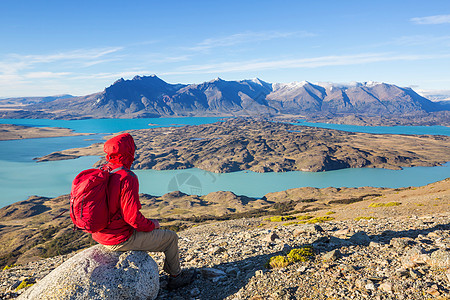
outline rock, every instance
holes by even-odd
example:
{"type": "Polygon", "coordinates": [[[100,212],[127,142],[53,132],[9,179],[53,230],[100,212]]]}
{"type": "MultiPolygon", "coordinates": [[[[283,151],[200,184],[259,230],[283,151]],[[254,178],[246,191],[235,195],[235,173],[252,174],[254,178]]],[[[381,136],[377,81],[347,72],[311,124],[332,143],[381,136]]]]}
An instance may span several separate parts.
{"type": "Polygon", "coordinates": [[[399,268],[401,269],[398,269],[394,272],[398,275],[396,276],[404,277],[409,276],[409,272],[408,270],[404,268],[399,268]]]}
{"type": "Polygon", "coordinates": [[[375,290],[375,286],[374,283],[369,281],[365,286],[366,289],[369,290],[375,290]]]}
{"type": "Polygon", "coordinates": [[[158,267],[154,260],[144,251],[138,251],[118,252],[110,251],[101,245],[97,245],[79,253],[68,260],[22,294],[18,299],[74,299],[156,299],[159,289],[159,274],[158,267]]]}
{"type": "Polygon", "coordinates": [[[268,242],[273,242],[277,239],[279,239],[279,237],[275,232],[271,232],[273,233],[270,233],[266,236],[264,240],[268,242]]]}
{"type": "Polygon", "coordinates": [[[450,284],[450,268],[448,268],[445,273],[448,281],[450,284]]]}
{"type": "Polygon", "coordinates": [[[424,264],[428,263],[430,261],[430,257],[426,254],[424,252],[423,248],[422,248],[418,246],[414,246],[406,252],[406,253],[401,259],[401,260],[403,267],[408,268],[413,268],[417,266],[417,265],[424,264]]]}
{"type": "Polygon", "coordinates": [[[356,232],[353,236],[350,237],[349,241],[357,245],[367,245],[369,244],[371,240],[369,236],[363,231],[358,231],[360,232],[356,232]]]}
{"type": "Polygon", "coordinates": [[[290,252],[292,249],[293,248],[289,245],[284,243],[278,247],[282,248],[281,249],[281,252],[286,254],[290,252]]]}
{"type": "Polygon", "coordinates": [[[340,251],[336,249],[331,251],[330,251],[324,254],[322,258],[327,261],[334,261],[342,257],[342,255],[340,251]]]}
{"type": "Polygon", "coordinates": [[[355,280],[355,286],[360,289],[365,287],[368,284],[368,280],[364,278],[359,278],[355,280]]]}
{"type": "Polygon", "coordinates": [[[436,289],[432,287],[430,287],[430,288],[426,290],[426,294],[427,293],[435,297],[436,297],[440,296],[440,292],[436,289]]]}
{"type": "Polygon", "coordinates": [[[218,269],[212,268],[202,268],[201,271],[202,275],[207,278],[210,279],[218,277],[226,277],[226,273],[223,271],[218,269]]]}
{"type": "Polygon", "coordinates": [[[446,249],[440,249],[436,251],[435,251],[430,255],[430,259],[428,260],[427,261],[430,266],[436,268],[450,268],[450,251],[446,249]]]}
{"type": "Polygon", "coordinates": [[[398,250],[401,250],[407,247],[410,243],[410,239],[402,238],[393,238],[392,240],[391,238],[390,245],[393,247],[398,250]]]}
{"type": "Polygon", "coordinates": [[[355,270],[354,266],[345,264],[340,264],[338,267],[338,268],[341,272],[346,273],[355,271],[355,270]]]}
{"type": "Polygon", "coordinates": [[[320,225],[316,224],[305,224],[301,226],[298,226],[295,230],[293,234],[294,236],[298,236],[302,234],[303,233],[310,233],[314,234],[324,232],[323,228],[320,225]]]}
{"type": "Polygon", "coordinates": [[[392,283],[390,282],[384,282],[379,285],[379,289],[385,292],[392,292],[393,290],[392,283]]]}
{"type": "Polygon", "coordinates": [[[217,247],[214,247],[209,251],[208,252],[213,255],[216,255],[221,253],[226,252],[226,249],[222,247],[218,246],[215,246],[217,247]]]}
{"type": "Polygon", "coordinates": [[[351,234],[353,232],[350,229],[346,228],[344,229],[338,230],[334,232],[334,235],[342,236],[346,236],[351,234]]]}

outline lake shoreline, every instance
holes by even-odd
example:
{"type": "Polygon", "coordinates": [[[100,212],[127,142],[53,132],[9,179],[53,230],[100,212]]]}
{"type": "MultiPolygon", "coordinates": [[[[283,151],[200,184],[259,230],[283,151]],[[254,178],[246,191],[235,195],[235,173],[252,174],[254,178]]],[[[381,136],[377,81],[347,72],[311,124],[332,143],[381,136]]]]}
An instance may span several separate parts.
{"type": "MultiPolygon", "coordinates": [[[[147,128],[151,125],[162,127],[151,129],[161,131],[184,130],[193,126],[170,127],[173,123],[188,125],[210,124],[220,120],[216,118],[170,118],[166,119],[109,120],[88,120],[64,122],[52,120],[16,120],[18,124],[42,126],[66,126],[77,132],[96,132],[101,134],[87,138],[83,136],[2,141],[3,145],[0,150],[5,170],[0,177],[0,184],[3,189],[1,200],[5,205],[25,199],[30,195],[56,196],[69,193],[71,182],[78,172],[93,166],[104,156],[102,149],[103,137],[114,132],[126,131],[132,132],[134,128],[147,128]],[[64,149],[90,147],[93,143],[98,143],[92,154],[97,156],[85,156],[75,159],[36,163],[33,158],[64,149]]],[[[230,173],[221,173],[207,172],[199,169],[183,168],[171,171],[147,170],[135,170],[141,181],[142,192],[156,195],[160,195],[178,189],[189,194],[192,190],[201,190],[203,194],[218,190],[229,191],[253,197],[261,197],[267,193],[305,186],[321,187],[332,186],[336,187],[381,186],[393,187],[419,186],[450,177],[448,163],[441,167],[415,167],[396,170],[369,168],[352,168],[323,172],[271,172],[259,173],[251,171],[238,171],[230,173]],[[182,180],[193,177],[190,185],[182,180]]],[[[205,143],[206,133],[202,136],[196,136],[187,143],[205,143]]],[[[439,135],[432,138],[439,139],[439,135]]],[[[345,133],[346,136],[354,134],[345,133]]],[[[435,132],[439,133],[440,127],[435,132]]],[[[294,132],[291,134],[302,134],[294,132]]]]}
{"type": "MultiPolygon", "coordinates": [[[[161,170],[176,170],[196,168],[215,173],[230,173],[240,171],[252,171],[260,173],[299,171],[314,172],[330,171],[351,168],[381,168],[397,170],[405,167],[422,166],[438,166],[450,161],[450,136],[374,134],[350,132],[291,124],[257,120],[231,119],[226,121],[193,126],[173,127],[162,127],[127,131],[134,137],[137,146],[136,157],[133,168],[140,170],[148,169],[161,170]]],[[[88,147],[63,150],[51,153],[37,159],[39,161],[52,161],[76,158],[83,156],[104,156],[102,144],[95,144],[88,147]]],[[[106,161],[102,160],[97,165],[106,161]]]]}
{"type": "Polygon", "coordinates": [[[90,133],[76,133],[71,129],[67,128],[55,127],[39,127],[18,125],[8,124],[0,124],[0,141],[15,140],[25,139],[40,138],[61,137],[72,136],[89,135],[93,135],[90,133]]]}

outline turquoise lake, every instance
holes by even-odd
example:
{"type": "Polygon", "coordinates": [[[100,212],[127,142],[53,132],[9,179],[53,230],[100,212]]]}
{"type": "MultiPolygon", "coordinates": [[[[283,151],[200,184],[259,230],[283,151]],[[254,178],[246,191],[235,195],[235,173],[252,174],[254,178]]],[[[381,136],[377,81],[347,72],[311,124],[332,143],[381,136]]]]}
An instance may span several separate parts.
{"type": "MultiPolygon", "coordinates": [[[[71,183],[74,177],[82,170],[91,167],[100,157],[84,157],[73,160],[37,163],[32,159],[58,150],[89,145],[95,142],[102,142],[104,135],[124,130],[148,128],[156,126],[194,125],[217,122],[222,118],[151,118],[147,119],[111,119],[67,121],[57,120],[1,119],[0,123],[21,125],[63,127],[70,128],[78,132],[87,132],[96,134],[85,136],[31,139],[8,141],[0,141],[0,160],[2,167],[0,171],[0,207],[26,199],[31,195],[52,197],[70,193],[71,183]]],[[[450,177],[450,163],[437,167],[416,167],[399,170],[373,169],[368,168],[358,169],[349,169],[316,173],[304,172],[269,173],[257,173],[245,171],[225,174],[218,174],[196,169],[168,171],[140,170],[135,171],[140,181],[140,192],[158,196],[174,190],[180,190],[188,194],[197,194],[201,195],[220,190],[231,191],[237,194],[255,197],[261,197],[270,192],[280,191],[292,188],[308,186],[317,187],[359,187],[363,186],[394,187],[420,186],[450,177]]],[[[312,123],[315,126],[325,127],[338,126],[333,129],[361,132],[407,134],[431,134],[450,135],[449,128],[440,126],[421,127],[407,126],[383,127],[355,126],[312,123]]],[[[311,122],[300,124],[310,126],[311,122]]]]}

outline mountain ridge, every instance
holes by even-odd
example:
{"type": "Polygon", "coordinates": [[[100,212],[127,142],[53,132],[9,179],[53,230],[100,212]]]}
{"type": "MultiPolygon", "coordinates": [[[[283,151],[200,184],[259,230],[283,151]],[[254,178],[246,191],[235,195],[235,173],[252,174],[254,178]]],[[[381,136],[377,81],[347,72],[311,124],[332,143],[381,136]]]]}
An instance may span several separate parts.
{"type": "Polygon", "coordinates": [[[0,118],[20,117],[25,118],[41,117],[64,118],[131,118],[187,116],[232,116],[261,115],[265,116],[288,115],[334,115],[338,114],[385,115],[400,116],[398,115],[429,113],[446,109],[446,107],[435,103],[419,95],[412,88],[404,88],[391,84],[375,82],[368,82],[344,84],[324,83],[313,83],[306,81],[286,83],[268,83],[258,78],[232,81],[228,81],[218,78],[198,84],[169,84],[155,75],[149,76],[137,76],[129,80],[121,78],[101,92],[79,97],[59,98],[49,101],[34,103],[14,109],[0,111],[0,118]]]}

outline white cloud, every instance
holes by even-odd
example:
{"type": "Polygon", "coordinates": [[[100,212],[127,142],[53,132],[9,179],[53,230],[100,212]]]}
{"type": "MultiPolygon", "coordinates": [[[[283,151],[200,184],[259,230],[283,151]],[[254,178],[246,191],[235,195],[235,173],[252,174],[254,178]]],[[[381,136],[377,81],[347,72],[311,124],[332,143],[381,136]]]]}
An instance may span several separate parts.
{"type": "Polygon", "coordinates": [[[162,73],[162,75],[188,74],[209,73],[218,73],[233,72],[252,71],[272,69],[314,68],[332,66],[354,65],[390,61],[410,61],[443,58],[449,58],[450,55],[395,55],[391,53],[365,53],[353,55],[341,55],[325,56],[310,58],[291,59],[285,60],[257,61],[228,62],[213,64],[205,64],[185,66],[171,72],[162,73]]]}
{"type": "Polygon", "coordinates": [[[139,75],[146,76],[143,74],[152,74],[152,73],[148,71],[138,70],[132,70],[130,71],[119,72],[111,73],[107,73],[83,74],[72,77],[72,79],[76,80],[95,79],[111,79],[116,80],[120,78],[131,78],[137,75],[139,75]]]}
{"type": "Polygon", "coordinates": [[[206,39],[199,43],[195,46],[187,49],[194,51],[203,51],[218,47],[226,47],[244,43],[253,43],[262,41],[266,41],[274,39],[282,38],[309,37],[315,36],[315,34],[306,31],[292,32],[265,31],[263,32],[244,32],[218,38],[210,38],[206,39]]]}
{"type": "Polygon", "coordinates": [[[442,36],[417,35],[413,35],[415,36],[405,36],[398,38],[393,42],[391,44],[399,45],[404,46],[428,45],[445,44],[443,45],[448,44],[449,41],[450,43],[450,35],[442,36]]]}
{"type": "Polygon", "coordinates": [[[5,56],[0,62],[0,73],[7,74],[12,74],[20,72],[26,69],[31,68],[39,64],[46,64],[58,62],[70,62],[75,63],[79,66],[89,66],[93,64],[97,64],[103,62],[98,59],[107,56],[117,52],[123,49],[122,47],[108,47],[110,48],[80,49],[71,51],[42,55],[30,55],[10,54],[5,56]]]}
{"type": "Polygon", "coordinates": [[[29,72],[31,73],[24,74],[23,77],[29,79],[33,79],[52,78],[58,78],[66,76],[72,74],[69,72],[29,72]]]}
{"type": "Polygon", "coordinates": [[[450,14],[446,15],[437,15],[433,16],[421,17],[411,18],[410,21],[416,24],[424,25],[428,25],[443,24],[450,23],[450,14]]]}

